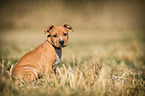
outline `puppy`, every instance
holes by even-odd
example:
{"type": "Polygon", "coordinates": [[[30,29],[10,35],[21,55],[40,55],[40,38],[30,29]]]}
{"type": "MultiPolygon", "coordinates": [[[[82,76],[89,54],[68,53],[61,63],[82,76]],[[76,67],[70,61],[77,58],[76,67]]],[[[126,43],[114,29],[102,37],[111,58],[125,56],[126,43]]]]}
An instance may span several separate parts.
{"type": "Polygon", "coordinates": [[[17,63],[14,68],[12,73],[13,77],[17,79],[17,78],[21,79],[25,81],[32,81],[37,79],[40,78],[45,75],[49,75],[50,77],[51,70],[57,71],[56,70],[56,69],[61,59],[61,56],[62,48],[67,46],[68,38],[69,38],[68,33],[69,30],[71,30],[73,31],[72,27],[68,24],[64,24],[61,26],[54,26],[52,25],[48,26],[45,32],[47,34],[47,38],[46,41],[39,46],[33,50],[25,54],[17,63]]]}

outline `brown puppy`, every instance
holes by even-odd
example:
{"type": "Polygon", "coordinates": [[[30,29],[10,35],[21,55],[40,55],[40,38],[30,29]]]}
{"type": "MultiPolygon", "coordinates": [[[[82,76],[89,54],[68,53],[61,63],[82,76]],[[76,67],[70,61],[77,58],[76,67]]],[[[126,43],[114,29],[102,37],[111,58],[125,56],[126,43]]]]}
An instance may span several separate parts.
{"type": "Polygon", "coordinates": [[[13,77],[21,79],[25,81],[30,81],[35,80],[43,76],[48,74],[50,77],[51,70],[53,69],[55,71],[60,61],[61,57],[61,49],[66,46],[67,46],[68,36],[68,31],[70,30],[74,31],[73,30],[71,26],[67,24],[63,24],[62,26],[56,26],[50,25],[45,31],[45,32],[47,35],[47,40],[39,46],[33,50],[27,53],[19,60],[14,68],[12,73],[13,75],[13,77]]]}

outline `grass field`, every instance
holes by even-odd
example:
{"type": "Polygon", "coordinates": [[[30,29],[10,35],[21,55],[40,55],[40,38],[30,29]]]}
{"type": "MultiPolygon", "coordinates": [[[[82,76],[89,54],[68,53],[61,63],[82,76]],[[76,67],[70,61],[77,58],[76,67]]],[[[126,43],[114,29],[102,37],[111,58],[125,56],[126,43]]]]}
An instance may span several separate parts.
{"type": "Polygon", "coordinates": [[[43,30],[39,29],[38,30],[34,29],[21,29],[1,30],[1,48],[0,53],[1,51],[0,64],[0,95],[3,96],[34,96],[32,95],[39,96],[62,96],[111,96],[145,96],[145,45],[144,34],[142,30],[132,29],[88,29],[74,28],[75,33],[70,31],[70,36],[69,43],[67,47],[63,49],[63,54],[62,59],[58,68],[56,75],[53,74],[51,78],[49,79],[44,78],[37,80],[33,82],[25,83],[20,82],[14,83],[11,76],[12,69],[18,60],[27,52],[31,50],[45,41],[45,36],[43,30]]]}

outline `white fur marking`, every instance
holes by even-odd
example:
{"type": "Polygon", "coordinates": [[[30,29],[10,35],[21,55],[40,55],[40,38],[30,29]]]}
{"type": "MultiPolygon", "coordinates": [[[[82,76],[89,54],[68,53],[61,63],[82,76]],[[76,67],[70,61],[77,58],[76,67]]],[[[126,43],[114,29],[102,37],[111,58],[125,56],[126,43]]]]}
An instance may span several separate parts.
{"type": "Polygon", "coordinates": [[[60,59],[58,55],[57,56],[56,62],[52,65],[56,67],[53,69],[55,70],[56,69],[60,61],[60,59]],[[57,66],[55,66],[55,65],[56,65],[57,66]]]}
{"type": "Polygon", "coordinates": [[[61,36],[60,37],[61,42],[63,40],[61,36]]]}
{"type": "Polygon", "coordinates": [[[57,67],[58,66],[61,59],[61,49],[55,49],[57,56],[55,63],[52,65],[56,67],[54,69],[55,71],[57,67]],[[55,65],[56,65],[56,66],[55,66],[55,65]]]}

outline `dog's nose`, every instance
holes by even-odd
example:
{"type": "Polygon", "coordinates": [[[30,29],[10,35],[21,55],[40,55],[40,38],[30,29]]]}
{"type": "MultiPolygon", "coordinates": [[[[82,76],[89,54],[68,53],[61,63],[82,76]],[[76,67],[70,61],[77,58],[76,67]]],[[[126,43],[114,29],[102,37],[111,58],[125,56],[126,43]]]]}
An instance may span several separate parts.
{"type": "Polygon", "coordinates": [[[64,40],[60,40],[59,42],[62,46],[64,44],[64,40]]]}

